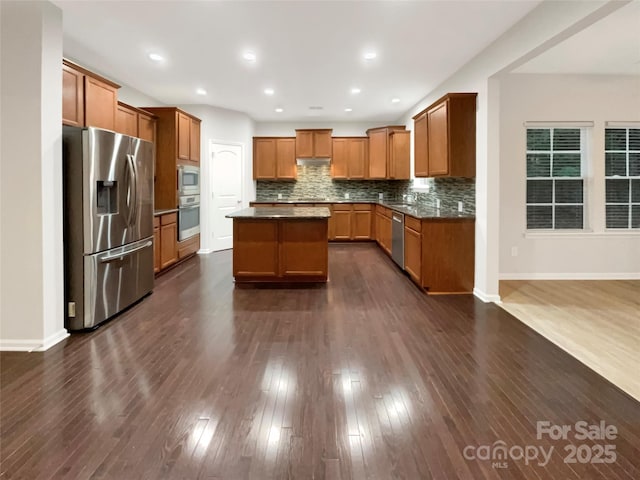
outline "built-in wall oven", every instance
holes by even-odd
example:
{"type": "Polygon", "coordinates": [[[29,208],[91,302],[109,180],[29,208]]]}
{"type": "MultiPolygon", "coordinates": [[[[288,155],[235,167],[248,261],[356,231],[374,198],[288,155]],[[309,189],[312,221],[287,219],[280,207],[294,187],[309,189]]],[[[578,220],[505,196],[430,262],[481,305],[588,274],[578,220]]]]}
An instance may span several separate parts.
{"type": "Polygon", "coordinates": [[[186,165],[179,165],[178,172],[178,240],[182,241],[200,233],[200,168],[196,166],[186,165]]]}
{"type": "Polygon", "coordinates": [[[178,168],[178,186],[179,196],[192,195],[200,195],[200,168],[195,166],[185,165],[180,165],[178,168]]]}
{"type": "Polygon", "coordinates": [[[178,224],[178,240],[182,241],[200,233],[200,195],[183,195],[179,197],[178,224]]]}

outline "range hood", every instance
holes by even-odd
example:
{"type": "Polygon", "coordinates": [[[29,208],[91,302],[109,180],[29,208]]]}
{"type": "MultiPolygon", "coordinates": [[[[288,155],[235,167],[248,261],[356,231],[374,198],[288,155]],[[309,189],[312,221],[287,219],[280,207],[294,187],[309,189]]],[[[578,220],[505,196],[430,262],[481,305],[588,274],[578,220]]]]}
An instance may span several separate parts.
{"type": "Polygon", "coordinates": [[[296,158],[296,165],[305,166],[315,166],[330,165],[331,159],[330,157],[320,157],[316,158],[296,158]]]}

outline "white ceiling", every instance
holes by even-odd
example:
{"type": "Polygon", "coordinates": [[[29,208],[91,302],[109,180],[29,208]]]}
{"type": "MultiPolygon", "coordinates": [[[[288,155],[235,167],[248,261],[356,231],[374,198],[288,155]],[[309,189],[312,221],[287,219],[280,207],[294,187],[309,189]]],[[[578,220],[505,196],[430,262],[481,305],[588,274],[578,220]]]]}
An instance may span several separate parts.
{"type": "Polygon", "coordinates": [[[640,75],[640,1],[636,0],[615,11],[601,20],[579,32],[514,70],[515,73],[547,73],[570,74],[607,74],[640,75]]]}
{"type": "Polygon", "coordinates": [[[540,1],[357,1],[347,2],[311,1],[260,2],[122,1],[77,1],[53,0],[64,12],[64,55],[167,104],[208,104],[245,112],[257,121],[395,121],[412,106],[529,12],[540,1]],[[252,65],[242,59],[242,52],[249,49],[258,55],[257,61],[252,65]],[[158,52],[167,58],[163,64],[155,64],[148,57],[149,52],[158,52]],[[371,48],[379,54],[375,60],[366,63],[361,55],[371,48]],[[275,95],[268,97],[262,91],[268,87],[275,88],[275,95]],[[209,94],[201,96],[194,92],[198,88],[205,88],[209,94]],[[355,96],[349,91],[357,86],[363,91],[355,96]],[[323,106],[322,111],[310,111],[309,106],[323,106]],[[285,112],[275,113],[275,107],[282,107],[285,112]],[[395,96],[400,102],[390,103],[395,96]]]}

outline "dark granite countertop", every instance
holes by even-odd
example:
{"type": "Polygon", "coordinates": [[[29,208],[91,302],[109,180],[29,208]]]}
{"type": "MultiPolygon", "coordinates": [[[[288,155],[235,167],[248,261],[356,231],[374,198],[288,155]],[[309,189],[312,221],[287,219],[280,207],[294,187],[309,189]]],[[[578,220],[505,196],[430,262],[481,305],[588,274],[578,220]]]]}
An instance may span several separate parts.
{"type": "Polygon", "coordinates": [[[365,199],[361,198],[355,199],[330,199],[324,198],[310,199],[306,198],[304,199],[282,199],[260,200],[253,201],[252,203],[274,203],[291,204],[300,203],[323,204],[344,203],[348,204],[357,203],[378,203],[378,200],[373,198],[365,199]]]}
{"type": "Polygon", "coordinates": [[[327,218],[331,216],[329,209],[325,207],[272,207],[274,208],[264,207],[257,208],[249,207],[226,215],[226,218],[245,218],[268,219],[279,219],[283,218],[292,219],[320,219],[327,218]]]}
{"type": "Polygon", "coordinates": [[[155,210],[154,212],[154,216],[157,216],[172,213],[178,212],[178,208],[174,208],[172,209],[163,209],[155,210]]]}
{"type": "Polygon", "coordinates": [[[448,209],[438,209],[434,207],[423,205],[403,205],[389,204],[382,202],[376,202],[379,204],[398,212],[420,219],[462,219],[473,220],[475,219],[475,215],[448,209]]]}
{"type": "MultiPolygon", "coordinates": [[[[476,215],[449,209],[438,209],[432,206],[420,204],[409,204],[398,201],[371,199],[360,199],[342,199],[338,200],[324,199],[289,199],[257,200],[251,203],[257,204],[262,203],[293,204],[300,204],[304,203],[319,204],[324,203],[328,204],[339,203],[351,204],[356,203],[368,203],[381,205],[404,214],[412,216],[419,219],[465,219],[474,220],[476,215]]],[[[275,207],[281,209],[286,207],[275,207]]],[[[263,209],[269,207],[260,207],[263,209]]]]}

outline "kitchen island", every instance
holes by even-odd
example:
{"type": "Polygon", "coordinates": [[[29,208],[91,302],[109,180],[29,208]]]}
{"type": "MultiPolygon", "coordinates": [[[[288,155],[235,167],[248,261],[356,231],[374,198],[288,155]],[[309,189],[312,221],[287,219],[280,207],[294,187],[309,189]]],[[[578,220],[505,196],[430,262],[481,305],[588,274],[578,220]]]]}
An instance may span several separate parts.
{"type": "Polygon", "coordinates": [[[258,207],[244,209],[226,216],[233,219],[233,275],[236,283],[283,283],[326,282],[328,277],[328,218],[332,215],[327,207],[258,207]]]}

